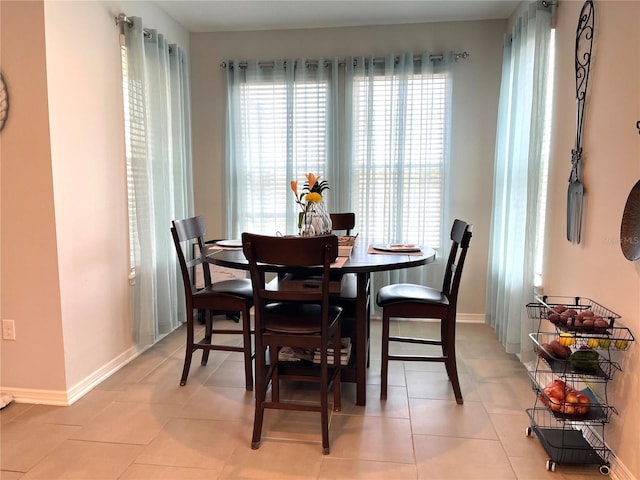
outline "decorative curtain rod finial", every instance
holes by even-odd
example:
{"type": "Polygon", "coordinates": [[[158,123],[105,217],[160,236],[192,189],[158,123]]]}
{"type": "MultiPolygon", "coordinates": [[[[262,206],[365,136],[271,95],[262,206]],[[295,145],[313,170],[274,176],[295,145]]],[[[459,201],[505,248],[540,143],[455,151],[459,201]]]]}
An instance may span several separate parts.
{"type": "Polygon", "coordinates": [[[115,18],[115,22],[116,26],[120,25],[121,24],[126,24],[130,26],[134,23],[128,18],[126,14],[122,13],[121,13],[116,17],[115,18]]]}

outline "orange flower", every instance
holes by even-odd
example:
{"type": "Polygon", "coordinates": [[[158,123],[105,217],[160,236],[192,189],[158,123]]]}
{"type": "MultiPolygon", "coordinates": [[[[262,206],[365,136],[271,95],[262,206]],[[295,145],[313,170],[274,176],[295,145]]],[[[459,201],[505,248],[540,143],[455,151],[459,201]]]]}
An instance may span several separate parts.
{"type": "Polygon", "coordinates": [[[317,177],[312,173],[308,173],[307,176],[308,186],[310,190],[311,190],[317,181],[320,177],[319,176],[317,177]]]}
{"type": "Polygon", "coordinates": [[[297,199],[298,194],[297,183],[297,181],[293,180],[292,180],[290,183],[291,188],[297,199]]]}

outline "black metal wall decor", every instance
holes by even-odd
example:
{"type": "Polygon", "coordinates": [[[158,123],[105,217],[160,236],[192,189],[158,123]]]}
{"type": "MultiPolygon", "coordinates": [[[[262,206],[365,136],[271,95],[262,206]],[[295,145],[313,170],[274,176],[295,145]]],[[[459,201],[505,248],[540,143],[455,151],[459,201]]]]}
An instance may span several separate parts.
{"type": "Polygon", "coordinates": [[[5,125],[8,116],[9,106],[9,97],[7,87],[2,73],[0,73],[0,131],[2,131],[5,125]]]}
{"type": "Polygon", "coordinates": [[[575,54],[576,102],[576,129],[575,144],[572,153],[567,202],[567,240],[573,243],[580,243],[582,227],[582,211],[584,188],[582,181],[582,141],[585,117],[585,107],[590,67],[591,63],[593,38],[595,29],[595,12],[592,0],[586,0],[581,10],[576,33],[575,54]]]}

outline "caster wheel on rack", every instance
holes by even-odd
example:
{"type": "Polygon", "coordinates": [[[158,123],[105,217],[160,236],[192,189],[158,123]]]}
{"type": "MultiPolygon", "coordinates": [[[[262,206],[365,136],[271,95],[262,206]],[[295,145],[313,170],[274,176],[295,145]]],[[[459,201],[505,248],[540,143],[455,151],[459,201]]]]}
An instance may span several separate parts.
{"type": "Polygon", "coordinates": [[[606,464],[599,466],[599,470],[602,475],[609,475],[610,473],[610,466],[606,464]]]}
{"type": "Polygon", "coordinates": [[[525,430],[525,433],[527,437],[531,437],[533,433],[532,427],[531,426],[527,426],[525,430]]]}
{"type": "Polygon", "coordinates": [[[556,463],[550,459],[546,462],[546,468],[548,471],[555,472],[556,468],[556,463]]]}

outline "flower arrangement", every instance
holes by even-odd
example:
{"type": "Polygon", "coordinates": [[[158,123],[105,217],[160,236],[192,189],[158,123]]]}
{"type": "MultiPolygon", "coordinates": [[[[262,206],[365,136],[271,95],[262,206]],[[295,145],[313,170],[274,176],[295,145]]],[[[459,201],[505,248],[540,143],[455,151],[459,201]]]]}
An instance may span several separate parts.
{"type": "Polygon", "coordinates": [[[290,181],[291,189],[294,194],[296,203],[300,206],[301,210],[298,215],[298,229],[300,233],[302,230],[303,224],[307,224],[307,216],[314,211],[315,205],[319,204],[322,200],[322,192],[329,188],[327,180],[320,180],[320,176],[317,176],[312,173],[308,173],[302,191],[298,193],[298,182],[294,180],[290,181]]]}

